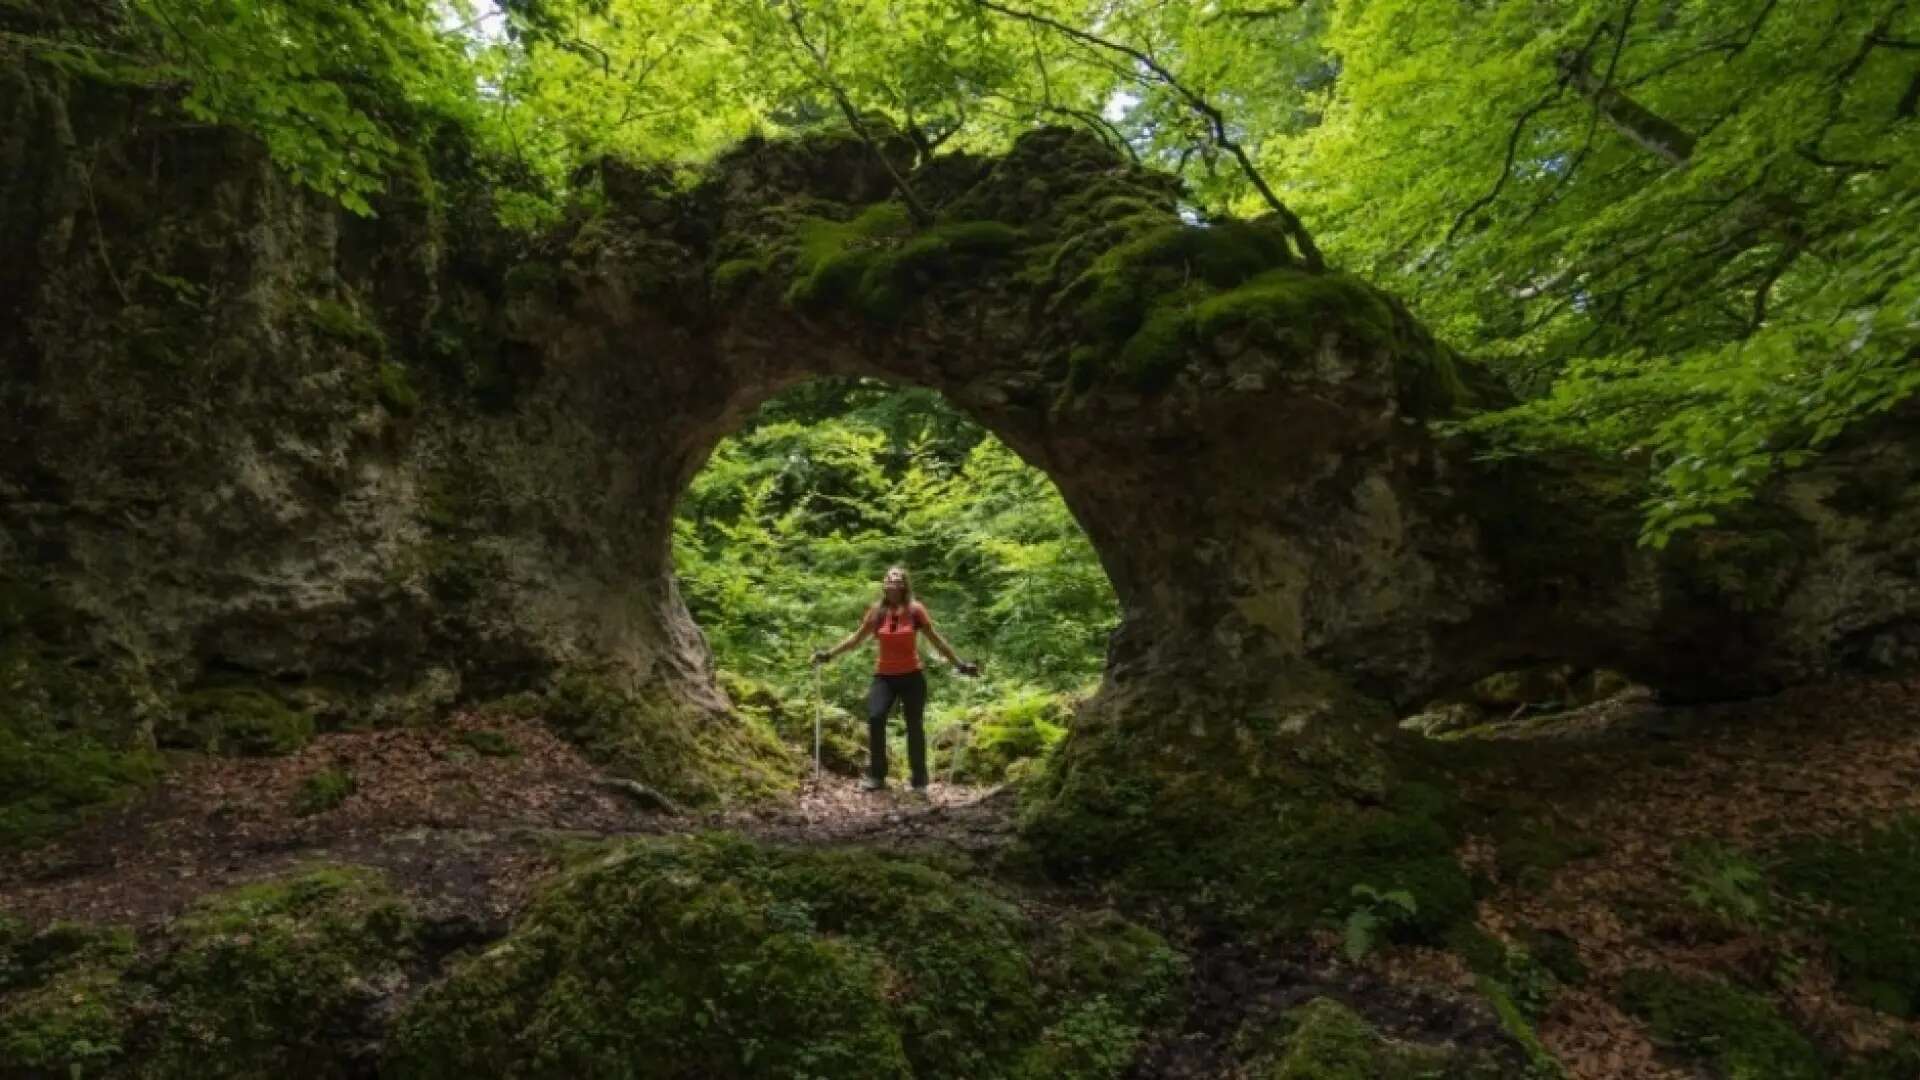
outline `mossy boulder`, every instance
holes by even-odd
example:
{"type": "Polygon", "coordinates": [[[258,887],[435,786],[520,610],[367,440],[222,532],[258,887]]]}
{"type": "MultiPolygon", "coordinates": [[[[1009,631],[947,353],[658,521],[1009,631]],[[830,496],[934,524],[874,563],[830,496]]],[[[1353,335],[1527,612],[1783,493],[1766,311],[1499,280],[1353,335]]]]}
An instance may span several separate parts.
{"type": "Polygon", "coordinates": [[[370,1051],[379,1039],[382,1003],[405,987],[417,959],[417,918],[374,871],[326,866],[211,895],[150,939],[138,943],[124,930],[55,927],[24,940],[0,934],[0,973],[8,973],[0,1003],[0,1077],[123,1075],[161,1080],[282,1076],[328,1078],[366,1075],[370,1051]]]}
{"type": "Polygon", "coordinates": [[[302,779],[292,798],[291,808],[297,816],[308,816],[332,809],[347,799],[356,789],[356,781],[351,773],[341,768],[329,767],[310,774],[302,779]]]}
{"type": "Polygon", "coordinates": [[[1647,969],[1631,972],[1621,981],[1620,1000],[1626,1011],[1645,1020],[1656,1042],[1686,1056],[1711,1065],[1717,1074],[1738,1080],[1817,1080],[1834,1074],[1816,1045],[1787,1021],[1767,998],[1719,979],[1647,969]]]}
{"type": "Polygon", "coordinates": [[[1066,695],[1035,691],[1020,694],[972,713],[959,724],[941,731],[933,743],[933,772],[969,784],[996,784],[1025,773],[1066,737],[1071,703],[1066,695]]]}
{"type": "Polygon", "coordinates": [[[858,851],[815,852],[766,847],[726,835],[630,842],[571,872],[538,900],[508,940],[459,965],[399,1018],[382,1073],[398,1077],[628,1075],[642,1062],[653,1075],[720,1077],[848,1077],[1113,1076],[1131,1055],[1132,1039],[1167,1012],[1182,970],[1177,956],[1153,935],[1116,919],[1038,927],[1007,900],[929,865],[858,851]],[[1091,1032],[1121,1045],[1088,1047],[1091,1032]]]}
{"type": "Polygon", "coordinates": [[[48,594],[0,583],[0,850],[39,839],[65,829],[90,810],[134,794],[160,774],[160,759],[128,723],[145,705],[137,689],[113,669],[76,661],[60,639],[61,610],[48,594]]]}
{"type": "MultiPolygon", "coordinates": [[[[880,202],[847,221],[819,218],[802,219],[795,227],[793,250],[793,280],[786,293],[787,302],[809,310],[845,308],[877,322],[887,323],[899,321],[919,297],[940,282],[970,276],[995,259],[1007,257],[1019,248],[1024,238],[1019,229],[998,221],[948,221],[917,229],[900,204],[880,202]]],[[[716,269],[716,288],[731,284],[753,265],[753,260],[733,260],[716,269]]]]}
{"type": "Polygon", "coordinates": [[[1824,836],[1797,842],[1781,853],[1773,875],[1781,891],[1791,898],[1796,915],[1830,950],[1844,990],[1861,1003],[1907,1018],[1920,1013],[1920,817],[1909,816],[1847,836],[1824,836]]]}
{"type": "Polygon", "coordinates": [[[654,688],[637,687],[613,673],[586,669],[566,669],[555,675],[541,692],[519,694],[490,703],[487,711],[539,720],[611,772],[666,793],[678,801],[698,805],[771,796],[793,789],[801,773],[800,760],[791,747],[782,744],[768,725],[749,712],[733,717],[677,699],[654,688]]]}
{"type": "Polygon", "coordinates": [[[156,736],[162,746],[241,756],[271,756],[289,754],[307,744],[315,734],[312,716],[289,706],[276,690],[252,685],[222,685],[192,691],[179,697],[167,721],[157,727],[156,736]]]}
{"type": "Polygon", "coordinates": [[[1432,1046],[1387,1039],[1349,1006],[1328,997],[1316,997],[1283,1013],[1275,1020],[1256,1017],[1235,1034],[1235,1055],[1244,1062],[1242,1074],[1254,1080],[1430,1080],[1511,1075],[1499,1060],[1446,1046],[1432,1046]]]}
{"type": "Polygon", "coordinates": [[[128,930],[57,923],[36,935],[0,922],[0,1077],[36,1077],[62,1074],[88,1075],[119,1060],[130,1035],[132,996],[121,981],[137,956],[133,936],[128,930]]]}
{"type": "Polygon", "coordinates": [[[1100,881],[1150,901],[1178,906],[1193,916],[1244,931],[1291,934],[1317,926],[1341,926],[1359,903],[1357,889],[1410,894],[1414,908],[1390,928],[1398,940],[1433,940],[1467,916],[1474,900],[1470,880],[1456,858],[1461,809],[1444,784],[1421,782],[1410,757],[1391,755],[1392,714],[1321,673],[1297,669],[1275,685],[1281,697],[1234,718],[1212,715],[1213,706],[1189,700],[1130,701],[1124,707],[1154,709],[1162,723],[1121,727],[1106,718],[1117,703],[1096,698],[1029,790],[1021,835],[1052,873],[1070,880],[1100,881]]]}
{"type": "Polygon", "coordinates": [[[867,753],[864,723],[855,723],[845,708],[809,699],[798,700],[781,696],[773,686],[723,669],[717,678],[736,712],[750,724],[771,730],[782,743],[810,761],[814,751],[815,719],[820,721],[820,755],[822,770],[840,775],[857,775],[865,772],[867,753]]]}

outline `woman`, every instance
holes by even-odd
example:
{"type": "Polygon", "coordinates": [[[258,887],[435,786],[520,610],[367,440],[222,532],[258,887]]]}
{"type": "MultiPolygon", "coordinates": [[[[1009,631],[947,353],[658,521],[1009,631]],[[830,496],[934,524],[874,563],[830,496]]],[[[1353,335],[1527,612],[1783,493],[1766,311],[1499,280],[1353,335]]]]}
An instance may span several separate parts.
{"type": "Polygon", "coordinates": [[[920,665],[917,634],[923,630],[935,646],[963,675],[977,675],[978,666],[961,661],[935,628],[925,607],[913,598],[909,576],[902,567],[890,567],[883,579],[881,600],[868,609],[858,630],[830,649],[815,651],[812,661],[818,666],[862,644],[869,635],[878,639],[877,670],[867,696],[870,757],[869,773],[862,786],[866,791],[884,790],[887,770],[886,721],[896,699],[904,703],[912,787],[915,793],[924,793],[929,782],[923,720],[927,686],[920,665]]]}

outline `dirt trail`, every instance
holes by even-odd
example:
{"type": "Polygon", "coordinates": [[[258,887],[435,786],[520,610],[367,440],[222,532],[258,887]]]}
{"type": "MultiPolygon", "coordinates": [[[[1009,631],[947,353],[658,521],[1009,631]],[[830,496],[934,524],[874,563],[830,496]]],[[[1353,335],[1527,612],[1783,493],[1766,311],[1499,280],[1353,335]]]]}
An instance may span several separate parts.
{"type": "Polygon", "coordinates": [[[291,757],[267,759],[186,758],[156,789],[0,866],[0,910],[36,923],[67,919],[146,925],[167,920],[202,895],[313,862],[350,862],[380,867],[431,916],[503,926],[526,900],[531,884],[562,862],[571,842],[725,828],[780,842],[985,851],[1002,841],[1011,827],[1010,800],[988,790],[935,784],[929,798],[862,792],[854,780],[830,775],[789,802],[711,813],[664,816],[596,783],[601,774],[571,747],[533,723],[487,722],[463,714],[442,727],[324,735],[291,757]],[[293,810],[296,794],[306,778],[330,768],[352,775],[355,790],[336,806],[304,817],[293,810]]]}

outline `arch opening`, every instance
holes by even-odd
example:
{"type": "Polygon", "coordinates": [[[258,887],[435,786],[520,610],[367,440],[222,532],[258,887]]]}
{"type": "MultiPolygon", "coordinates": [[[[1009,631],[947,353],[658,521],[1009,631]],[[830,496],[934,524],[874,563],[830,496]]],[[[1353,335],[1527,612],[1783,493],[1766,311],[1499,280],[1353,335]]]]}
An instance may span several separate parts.
{"type": "MultiPolygon", "coordinates": [[[[919,649],[933,686],[925,709],[931,767],[937,781],[992,784],[1018,773],[1064,737],[1074,704],[1094,692],[1102,675],[1107,639],[1120,620],[1117,599],[1093,547],[1049,478],[935,391],[864,377],[829,376],[795,384],[762,402],[714,448],[680,495],[672,527],[671,562],[679,594],[712,652],[717,680],[737,711],[771,724],[782,740],[809,753],[815,709],[827,717],[822,758],[829,771],[854,774],[867,766],[862,705],[874,665],[871,644],[826,666],[816,682],[808,657],[850,635],[877,596],[880,574],[895,564],[910,570],[915,593],[959,656],[983,665],[980,679],[959,679],[923,636],[919,649]]],[[[891,739],[904,738],[897,714],[891,739]]],[[[904,763],[903,744],[888,756],[904,763]]]]}

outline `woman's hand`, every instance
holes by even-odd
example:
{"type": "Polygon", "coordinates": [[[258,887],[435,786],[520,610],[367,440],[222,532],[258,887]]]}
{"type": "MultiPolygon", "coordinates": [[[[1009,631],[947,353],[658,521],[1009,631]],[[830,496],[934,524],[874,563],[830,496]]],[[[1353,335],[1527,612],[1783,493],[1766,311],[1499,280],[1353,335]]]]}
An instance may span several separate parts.
{"type": "Polygon", "coordinates": [[[812,654],[811,661],[813,665],[817,667],[826,663],[833,658],[833,651],[824,649],[816,649],[812,654]]]}

